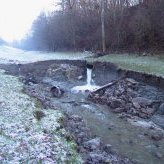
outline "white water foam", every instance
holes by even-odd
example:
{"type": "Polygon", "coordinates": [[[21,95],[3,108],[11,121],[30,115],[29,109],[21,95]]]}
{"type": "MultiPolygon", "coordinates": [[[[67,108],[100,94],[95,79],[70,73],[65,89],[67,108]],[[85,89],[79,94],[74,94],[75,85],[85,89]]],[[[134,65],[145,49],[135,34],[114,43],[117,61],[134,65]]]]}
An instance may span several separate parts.
{"type": "Polygon", "coordinates": [[[87,67],[87,84],[82,86],[77,86],[73,88],[72,87],[72,91],[77,93],[78,92],[95,91],[94,90],[98,88],[99,88],[99,86],[93,85],[92,82],[92,69],[88,69],[87,67]]]}

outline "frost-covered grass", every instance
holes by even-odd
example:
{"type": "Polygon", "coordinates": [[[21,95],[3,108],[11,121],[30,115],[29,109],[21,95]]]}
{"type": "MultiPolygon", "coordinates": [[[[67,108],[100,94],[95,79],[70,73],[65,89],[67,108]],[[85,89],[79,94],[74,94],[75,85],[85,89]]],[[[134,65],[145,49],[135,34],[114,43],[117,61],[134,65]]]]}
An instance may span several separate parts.
{"type": "Polygon", "coordinates": [[[94,59],[89,59],[92,61],[96,61],[94,60],[102,61],[111,62],[116,64],[121,68],[125,69],[130,70],[141,72],[144,72],[149,74],[153,74],[159,76],[163,76],[164,78],[164,56],[157,56],[159,55],[153,56],[141,56],[137,55],[119,54],[121,55],[115,54],[110,54],[112,55],[108,55],[94,59]]]}
{"type": "Polygon", "coordinates": [[[81,53],[83,52],[51,52],[53,53],[48,52],[30,51],[25,51],[18,49],[6,46],[0,46],[0,63],[27,63],[39,61],[52,60],[59,60],[66,59],[71,60],[84,59],[85,57],[92,56],[92,53],[87,52],[81,53]]]}
{"type": "Polygon", "coordinates": [[[59,111],[55,110],[48,109],[44,110],[43,109],[39,109],[37,104],[35,104],[35,99],[31,98],[27,95],[22,92],[23,84],[15,77],[8,75],[4,74],[4,70],[0,70],[0,163],[14,164],[21,163],[43,163],[47,164],[62,163],[81,163],[81,159],[78,155],[75,150],[75,143],[72,141],[68,141],[61,135],[66,133],[64,129],[61,129],[61,122],[63,115],[59,111]],[[41,110],[44,112],[44,116],[38,121],[35,117],[34,112],[41,110]]]}

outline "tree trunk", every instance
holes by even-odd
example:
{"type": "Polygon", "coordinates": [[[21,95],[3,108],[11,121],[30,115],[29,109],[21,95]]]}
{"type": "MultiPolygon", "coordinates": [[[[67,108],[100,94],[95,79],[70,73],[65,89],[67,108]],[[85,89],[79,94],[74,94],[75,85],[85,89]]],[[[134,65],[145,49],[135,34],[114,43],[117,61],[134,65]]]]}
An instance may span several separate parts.
{"type": "Polygon", "coordinates": [[[105,37],[105,5],[104,0],[101,0],[101,8],[102,6],[101,13],[101,20],[102,34],[102,50],[104,54],[106,52],[106,48],[105,37]]]}

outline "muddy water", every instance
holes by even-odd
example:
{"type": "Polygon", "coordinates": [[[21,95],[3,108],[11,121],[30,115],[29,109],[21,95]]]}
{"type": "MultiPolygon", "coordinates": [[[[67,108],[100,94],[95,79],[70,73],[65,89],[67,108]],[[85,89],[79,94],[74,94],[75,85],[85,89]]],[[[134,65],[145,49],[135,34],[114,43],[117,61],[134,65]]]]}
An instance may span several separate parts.
{"type": "MultiPolygon", "coordinates": [[[[164,140],[158,141],[151,140],[148,134],[153,130],[150,129],[146,129],[142,127],[135,126],[131,124],[127,121],[123,119],[118,118],[118,114],[115,114],[110,111],[109,107],[101,105],[98,105],[86,100],[87,94],[79,93],[73,93],[69,90],[74,86],[65,85],[67,86],[67,91],[66,95],[62,99],[58,99],[54,98],[53,101],[56,106],[62,110],[65,111],[82,116],[87,123],[91,130],[93,135],[100,136],[103,142],[107,144],[111,144],[114,150],[123,155],[128,157],[133,160],[137,163],[146,164],[164,164],[164,140]]],[[[65,83],[59,85],[64,87],[65,83]]],[[[59,82],[54,83],[54,85],[59,84],[59,82]]]]}

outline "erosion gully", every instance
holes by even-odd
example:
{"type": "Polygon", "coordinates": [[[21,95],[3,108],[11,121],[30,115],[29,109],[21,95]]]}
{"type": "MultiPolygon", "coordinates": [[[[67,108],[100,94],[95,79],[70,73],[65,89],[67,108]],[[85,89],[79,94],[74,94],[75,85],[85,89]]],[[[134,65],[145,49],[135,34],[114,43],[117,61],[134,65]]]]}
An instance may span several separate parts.
{"type": "MultiPolygon", "coordinates": [[[[87,123],[88,127],[90,128],[93,135],[100,137],[105,144],[111,144],[114,149],[119,153],[123,155],[128,157],[137,163],[148,164],[162,164],[164,161],[163,157],[161,158],[158,157],[158,154],[164,154],[164,140],[159,141],[155,141],[149,138],[148,134],[151,129],[143,128],[145,127],[135,126],[129,123],[127,120],[121,119],[118,116],[118,114],[115,114],[110,111],[109,107],[101,105],[95,104],[87,100],[87,94],[81,93],[74,93],[70,92],[67,92],[67,96],[60,99],[53,99],[56,106],[65,112],[68,112],[82,116],[87,123]]],[[[60,83],[53,81],[49,82],[55,86],[60,83]]],[[[59,84],[63,87],[65,84],[59,84]]],[[[73,86],[69,86],[70,88],[73,86]]],[[[67,86],[68,88],[68,83],[67,86]]]]}
{"type": "MultiPolygon", "coordinates": [[[[118,114],[112,113],[108,106],[96,104],[88,100],[87,101],[88,92],[72,92],[72,88],[76,86],[85,84],[86,78],[81,81],[60,81],[55,79],[51,77],[44,76],[43,71],[40,75],[45,77],[42,78],[42,82],[52,86],[59,86],[64,89],[66,94],[61,98],[53,98],[53,101],[56,107],[60,109],[64,112],[68,112],[74,114],[80,115],[85,120],[93,135],[100,137],[102,141],[106,144],[111,144],[113,149],[117,152],[131,159],[136,163],[147,164],[164,164],[164,139],[157,141],[151,139],[148,134],[152,129],[144,126],[145,122],[150,120],[141,120],[143,126],[139,126],[132,124],[126,119],[122,119],[118,117],[118,114]]],[[[120,72],[118,75],[118,70],[111,64],[94,63],[94,67],[97,68],[93,70],[93,75],[95,84],[100,85],[106,84],[106,83],[118,78],[120,76],[120,72]]],[[[150,97],[154,96],[155,97],[164,100],[164,89],[160,88],[153,85],[143,84],[147,86],[142,91],[145,96],[150,97]]],[[[34,64],[29,67],[23,67],[24,73],[31,73],[38,72],[38,68],[42,68],[40,66],[36,68],[34,64]]],[[[53,62],[52,60],[50,63],[41,63],[41,65],[48,65],[43,69],[47,69],[53,62]]],[[[86,62],[79,66],[84,69],[84,74],[86,74],[85,67],[86,62]]],[[[75,65],[79,65],[79,64],[75,62],[75,65]]],[[[14,71],[13,74],[18,74],[14,71]]],[[[61,61],[57,63],[62,63],[61,61]]],[[[16,71],[16,69],[18,68],[14,67],[16,71]]],[[[71,60],[71,64],[73,63],[71,60]]]]}

